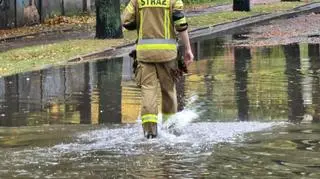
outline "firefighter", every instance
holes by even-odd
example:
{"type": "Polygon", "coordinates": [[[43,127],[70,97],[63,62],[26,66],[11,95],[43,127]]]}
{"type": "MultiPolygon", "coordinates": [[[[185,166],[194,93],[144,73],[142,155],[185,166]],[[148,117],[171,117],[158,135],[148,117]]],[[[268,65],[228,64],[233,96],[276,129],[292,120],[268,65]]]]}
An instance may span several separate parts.
{"type": "Polygon", "coordinates": [[[144,136],[148,138],[153,138],[157,136],[157,116],[158,112],[157,101],[157,94],[158,84],[160,84],[162,99],[162,113],[165,120],[177,111],[177,98],[174,77],[172,72],[176,69],[177,49],[176,33],[177,31],[184,45],[184,62],[186,66],[193,62],[194,57],[191,49],[188,32],[188,25],[184,13],[182,0],[130,0],[123,13],[122,19],[123,27],[128,30],[137,30],[137,34],[138,38],[136,46],[136,55],[138,63],[135,75],[135,79],[138,85],[141,89],[142,97],[141,116],[142,124],[144,132],[144,136]]]}

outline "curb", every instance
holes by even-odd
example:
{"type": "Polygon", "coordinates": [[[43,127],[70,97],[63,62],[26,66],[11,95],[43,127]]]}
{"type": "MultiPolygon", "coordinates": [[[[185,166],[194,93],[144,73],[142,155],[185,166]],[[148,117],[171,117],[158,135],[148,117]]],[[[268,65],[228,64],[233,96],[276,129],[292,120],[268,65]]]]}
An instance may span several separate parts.
{"type": "Polygon", "coordinates": [[[96,52],[93,52],[82,56],[78,56],[67,60],[67,63],[73,63],[78,62],[91,60],[95,60],[104,59],[115,54],[117,50],[128,48],[132,48],[135,44],[136,43],[132,42],[131,43],[118,46],[112,48],[108,48],[104,50],[96,52]]]}
{"type": "Polygon", "coordinates": [[[39,32],[27,34],[15,36],[12,37],[0,38],[0,42],[4,42],[9,41],[21,39],[29,36],[38,36],[42,34],[56,33],[59,32],[68,32],[73,31],[73,28],[64,28],[66,29],[52,30],[51,30],[39,32]]]}

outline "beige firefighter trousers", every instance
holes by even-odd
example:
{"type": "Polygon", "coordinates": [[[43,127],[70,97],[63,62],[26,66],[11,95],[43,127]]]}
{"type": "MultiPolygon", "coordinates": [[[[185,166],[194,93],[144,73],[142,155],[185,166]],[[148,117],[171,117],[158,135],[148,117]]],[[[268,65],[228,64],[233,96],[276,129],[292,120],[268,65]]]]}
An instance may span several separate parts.
{"type": "Polygon", "coordinates": [[[135,77],[137,84],[141,89],[142,99],[141,109],[141,113],[142,123],[149,122],[157,122],[158,107],[157,104],[158,84],[160,84],[161,93],[162,99],[161,98],[162,107],[162,111],[163,116],[169,116],[177,112],[177,98],[174,77],[172,76],[172,72],[176,67],[176,60],[171,61],[167,62],[154,63],[138,62],[138,65],[135,77]]]}

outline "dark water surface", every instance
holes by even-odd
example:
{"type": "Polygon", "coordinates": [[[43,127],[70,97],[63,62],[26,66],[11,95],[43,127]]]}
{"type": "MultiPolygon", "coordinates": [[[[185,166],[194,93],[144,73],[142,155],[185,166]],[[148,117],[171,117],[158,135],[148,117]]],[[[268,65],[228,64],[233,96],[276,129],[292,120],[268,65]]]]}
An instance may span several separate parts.
{"type": "Polygon", "coordinates": [[[178,85],[180,112],[169,121],[177,124],[173,133],[161,125],[159,139],[147,140],[143,138],[140,123],[137,119],[140,106],[140,93],[131,80],[131,60],[126,57],[48,69],[0,78],[0,178],[207,178],[320,178],[320,99],[320,51],[319,44],[294,44],[270,47],[248,48],[235,47],[228,45],[236,36],[227,36],[222,38],[210,39],[192,44],[198,61],[191,65],[190,72],[178,85]]]}

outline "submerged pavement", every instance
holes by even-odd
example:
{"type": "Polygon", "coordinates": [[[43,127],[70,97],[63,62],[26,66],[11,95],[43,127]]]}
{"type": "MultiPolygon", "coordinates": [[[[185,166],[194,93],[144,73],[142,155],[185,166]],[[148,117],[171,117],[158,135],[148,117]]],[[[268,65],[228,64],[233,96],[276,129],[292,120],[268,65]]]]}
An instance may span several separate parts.
{"type": "Polygon", "coordinates": [[[126,57],[52,68],[5,77],[0,79],[0,155],[0,178],[106,178],[247,178],[252,177],[281,178],[285,177],[296,178],[304,177],[314,179],[319,178],[320,126],[315,122],[319,119],[320,100],[319,77],[319,44],[296,44],[261,47],[237,47],[225,45],[230,41],[238,38],[231,33],[221,37],[209,39],[192,44],[197,49],[196,54],[197,60],[189,67],[190,74],[178,83],[179,104],[180,112],[170,120],[177,124],[173,131],[161,127],[159,138],[148,140],[143,137],[141,125],[137,117],[139,115],[140,99],[139,89],[129,84],[131,81],[130,60],[126,57]]]}

